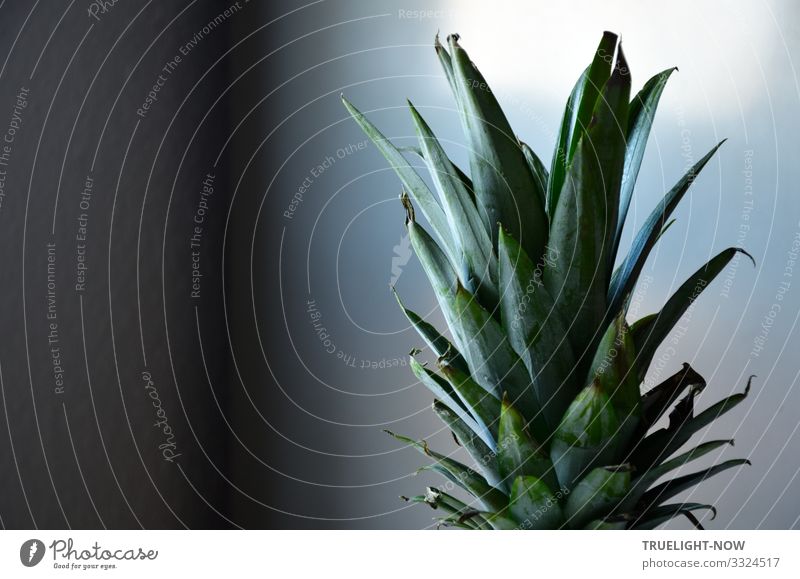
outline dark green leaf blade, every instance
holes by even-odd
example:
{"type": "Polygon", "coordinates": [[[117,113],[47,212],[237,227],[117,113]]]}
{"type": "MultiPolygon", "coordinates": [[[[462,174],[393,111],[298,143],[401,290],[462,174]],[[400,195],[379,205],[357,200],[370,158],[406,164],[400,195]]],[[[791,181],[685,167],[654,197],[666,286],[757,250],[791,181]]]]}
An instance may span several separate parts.
{"type": "MultiPolygon", "coordinates": [[[[507,393],[517,408],[529,419],[539,416],[539,409],[531,379],[524,365],[512,348],[505,333],[500,325],[476,300],[467,290],[459,286],[456,291],[455,302],[455,310],[457,314],[453,322],[461,335],[467,336],[462,350],[468,363],[472,379],[499,400],[507,393]]],[[[533,430],[538,437],[539,431],[533,430]]]]}
{"type": "Polygon", "coordinates": [[[546,207],[546,195],[549,178],[548,171],[540,159],[527,143],[521,142],[520,144],[524,155],[534,179],[536,187],[535,192],[540,201],[542,207],[546,207]]]}
{"type": "Polygon", "coordinates": [[[471,494],[490,510],[499,510],[505,508],[509,498],[487,482],[485,478],[471,468],[465,465],[429,449],[427,443],[423,441],[417,441],[407,437],[399,435],[387,430],[387,434],[406,444],[415,448],[421,453],[435,460],[435,464],[430,467],[444,475],[450,480],[471,494]]]}
{"type": "Polygon", "coordinates": [[[504,398],[502,405],[498,438],[497,463],[502,478],[509,483],[513,481],[519,476],[534,476],[544,482],[552,489],[558,488],[555,472],[551,461],[542,452],[539,444],[532,439],[526,429],[526,422],[523,416],[510,404],[508,400],[504,398]]]}
{"type": "Polygon", "coordinates": [[[510,502],[508,511],[518,524],[520,529],[558,529],[564,524],[564,518],[560,505],[550,489],[544,482],[533,476],[520,476],[515,479],[512,485],[510,502]]]}
{"type": "Polygon", "coordinates": [[[457,247],[464,262],[464,270],[460,277],[465,286],[472,292],[486,297],[485,303],[494,304],[497,300],[497,262],[492,250],[491,239],[482,222],[481,217],[461,179],[431,129],[410,101],[409,105],[417,132],[424,159],[428,165],[432,178],[439,192],[446,217],[457,247]]]}
{"type": "Polygon", "coordinates": [[[578,80],[567,102],[551,167],[547,198],[548,213],[552,216],[559,202],[560,195],[566,178],[567,170],[572,162],[577,146],[584,131],[588,129],[592,115],[602,89],[610,77],[614,54],[617,43],[617,35],[607,31],[603,35],[594,56],[593,61],[584,71],[578,80]]]}
{"type": "Polygon", "coordinates": [[[746,251],[740,248],[728,248],[719,253],[687,279],[669,299],[658,315],[648,321],[646,325],[639,328],[637,332],[637,377],[642,380],[658,347],[668,335],[694,301],[727,265],[734,256],[739,252],[751,257],[746,251]]]}
{"type": "Polygon", "coordinates": [[[714,404],[697,415],[693,416],[693,400],[697,390],[691,390],[682,400],[670,416],[670,423],[668,427],[657,430],[644,439],[634,453],[633,458],[634,463],[642,467],[647,467],[675,453],[696,433],[735,407],[745,399],[749,393],[753,376],[751,376],[743,393],[734,394],[714,404]]]}
{"type": "Polygon", "coordinates": [[[422,266],[431,285],[447,324],[453,333],[457,348],[463,357],[466,353],[463,347],[463,337],[457,332],[458,328],[453,324],[457,314],[454,309],[454,299],[456,288],[459,284],[457,275],[446,255],[425,229],[415,222],[413,209],[408,199],[404,198],[408,215],[406,224],[412,246],[422,266]]]}
{"type": "Polygon", "coordinates": [[[533,380],[539,406],[550,433],[554,430],[569,404],[577,393],[574,371],[576,358],[567,337],[567,326],[541,278],[543,269],[547,264],[545,255],[539,266],[534,264],[512,236],[500,229],[498,249],[501,302],[501,322],[513,349],[520,357],[533,380]]]}
{"type": "Polygon", "coordinates": [[[503,489],[502,476],[498,468],[496,450],[489,447],[464,418],[452,410],[449,406],[438,400],[434,400],[433,409],[436,415],[451,429],[459,444],[464,447],[482,471],[490,485],[503,489]]]}
{"type": "Polygon", "coordinates": [[[580,479],[594,467],[606,464],[614,464],[619,451],[612,442],[619,431],[620,422],[607,394],[600,387],[596,380],[581,391],[566,412],[553,438],[550,454],[561,487],[569,490],[573,489],[580,479]]]}
{"type": "Polygon", "coordinates": [[[474,296],[461,286],[445,255],[424,229],[414,222],[413,215],[409,215],[407,225],[412,244],[434,290],[445,318],[460,352],[466,361],[472,378],[499,401],[503,391],[507,392],[527,416],[539,416],[538,407],[530,377],[523,364],[510,345],[502,327],[477,301],[474,296]]]}
{"type": "Polygon", "coordinates": [[[419,175],[409,164],[399,149],[386,138],[358,109],[342,96],[342,100],[347,110],[369,138],[375,144],[397,174],[405,188],[420,208],[436,234],[444,245],[446,253],[453,264],[458,264],[458,255],[455,244],[448,226],[446,217],[441,207],[423,179],[419,175]]]}
{"type": "Polygon", "coordinates": [[[627,143],[620,197],[619,217],[614,242],[612,248],[612,256],[616,254],[638,176],[659,101],[670,75],[677,69],[673,67],[662,72],[648,80],[631,102],[629,111],[627,135],[627,143]]]}
{"type": "Polygon", "coordinates": [[[631,465],[620,465],[622,466],[604,467],[595,468],[580,481],[568,496],[564,510],[568,525],[573,528],[582,528],[592,520],[606,515],[624,498],[630,489],[631,479],[631,465]]]}
{"type": "Polygon", "coordinates": [[[716,510],[713,505],[687,502],[676,504],[662,505],[640,515],[631,522],[630,528],[641,530],[649,530],[654,529],[674,518],[681,515],[687,516],[695,527],[702,529],[697,520],[692,513],[697,510],[708,510],[712,512],[712,520],[716,515],[716,510]]]}
{"type": "Polygon", "coordinates": [[[551,232],[548,250],[553,262],[551,266],[545,268],[543,278],[545,287],[561,311],[568,312],[572,317],[568,338],[575,353],[583,352],[599,331],[606,308],[607,271],[605,265],[605,230],[602,224],[598,227],[597,218],[605,216],[605,202],[602,197],[603,189],[592,158],[593,154],[587,140],[580,147],[575,157],[551,222],[551,232]]]}
{"type": "Polygon", "coordinates": [[[660,503],[673,497],[683,491],[688,489],[713,476],[728,469],[747,464],[750,465],[750,461],[746,459],[732,459],[697,472],[682,476],[665,482],[658,485],[645,493],[642,498],[642,502],[646,504],[653,504],[660,503]]]}
{"type": "Polygon", "coordinates": [[[536,260],[542,252],[547,240],[548,227],[545,209],[535,192],[536,185],[518,141],[495,97],[484,78],[458,43],[458,35],[451,35],[448,39],[452,65],[463,115],[462,117],[470,144],[470,173],[484,224],[496,247],[497,223],[501,223],[511,231],[530,255],[536,260]]]}
{"type": "Polygon", "coordinates": [[[652,505],[639,505],[641,497],[656,481],[670,472],[718,449],[727,445],[733,445],[733,440],[716,440],[703,443],[676,457],[651,468],[645,467],[643,472],[634,479],[629,492],[619,506],[619,512],[625,512],[629,510],[634,510],[638,507],[647,507],[652,505]]]}
{"type": "Polygon", "coordinates": [[[618,35],[605,30],[594,56],[593,61],[588,70],[583,88],[580,93],[580,98],[578,104],[577,114],[569,143],[569,158],[573,157],[580,139],[589,128],[592,121],[592,116],[595,111],[602,92],[612,74],[612,67],[618,42],[618,35]]]}
{"type": "Polygon", "coordinates": [[[570,159],[569,154],[570,141],[577,117],[578,106],[589,69],[587,66],[575,84],[567,102],[560,127],[556,147],[553,153],[547,191],[546,210],[551,220],[556,209],[570,159]]]}
{"type": "MultiPolygon", "coordinates": [[[[454,367],[443,364],[439,368],[450,385],[481,428],[481,432],[488,432],[492,441],[496,441],[500,415],[500,400],[494,395],[475,382],[470,376],[463,373],[454,367]]],[[[487,443],[492,449],[496,449],[496,443],[487,443]]],[[[486,441],[486,436],[481,437],[486,441]]]]}
{"type": "Polygon", "coordinates": [[[604,257],[607,264],[609,278],[613,268],[615,256],[613,245],[616,233],[620,202],[620,194],[625,162],[629,102],[631,86],[631,76],[621,43],[617,52],[617,59],[612,73],[595,107],[589,128],[583,138],[592,138],[593,148],[600,171],[605,203],[604,209],[606,217],[604,225],[606,233],[604,245],[604,257]]]}
{"type": "Polygon", "coordinates": [[[635,346],[630,330],[623,315],[619,315],[611,323],[598,344],[588,377],[587,382],[597,380],[601,389],[607,393],[619,417],[631,416],[629,427],[633,427],[641,412],[639,383],[635,374],[635,363],[636,357],[635,346]]]}
{"type": "Polygon", "coordinates": [[[579,140],[574,157],[568,168],[560,196],[551,219],[551,235],[547,246],[556,256],[556,265],[545,270],[545,285],[561,307],[575,314],[570,336],[574,352],[583,352],[587,346],[599,339],[599,332],[605,331],[606,301],[612,260],[611,247],[616,227],[620,187],[625,151],[625,136],[630,85],[630,76],[621,48],[617,63],[596,104],[591,124],[579,140]]]}
{"type": "Polygon", "coordinates": [[[705,379],[692,368],[688,363],[684,363],[682,369],[645,393],[642,397],[643,421],[646,428],[652,427],[686,388],[693,387],[704,388],[706,384],[705,379]]]}
{"type": "Polygon", "coordinates": [[[417,314],[404,306],[396,291],[392,288],[393,293],[404,314],[412,325],[417,331],[437,358],[446,359],[450,364],[455,366],[464,372],[468,372],[466,362],[461,355],[450,342],[448,339],[441,335],[436,328],[424,320],[417,314]]]}
{"type": "Polygon", "coordinates": [[[445,405],[464,422],[467,427],[479,437],[488,446],[492,449],[496,449],[496,440],[484,425],[476,421],[471,410],[463,403],[461,398],[454,390],[448,381],[424,367],[411,356],[410,361],[411,370],[420,382],[428,388],[441,403],[445,405]]]}
{"type": "Polygon", "coordinates": [[[633,289],[651,251],[662,233],[666,228],[668,219],[700,172],[719,148],[726,141],[723,140],[713,148],[688,171],[662,199],[650,214],[644,224],[635,237],[632,246],[623,262],[612,277],[609,292],[609,312],[616,314],[622,306],[626,297],[633,289]]]}

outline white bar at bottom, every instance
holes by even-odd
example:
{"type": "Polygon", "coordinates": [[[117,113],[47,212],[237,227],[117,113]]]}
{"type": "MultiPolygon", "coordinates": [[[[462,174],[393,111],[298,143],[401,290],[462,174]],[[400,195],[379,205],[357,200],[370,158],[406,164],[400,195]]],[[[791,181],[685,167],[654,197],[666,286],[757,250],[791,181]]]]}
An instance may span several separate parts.
{"type": "Polygon", "coordinates": [[[517,577],[580,576],[625,578],[630,577],[665,577],[685,572],[684,577],[800,577],[800,534],[796,531],[640,531],[473,532],[443,531],[10,531],[0,532],[0,577],[172,577],[189,572],[199,577],[277,576],[310,578],[445,577],[463,573],[470,577],[513,576],[517,577]]]}

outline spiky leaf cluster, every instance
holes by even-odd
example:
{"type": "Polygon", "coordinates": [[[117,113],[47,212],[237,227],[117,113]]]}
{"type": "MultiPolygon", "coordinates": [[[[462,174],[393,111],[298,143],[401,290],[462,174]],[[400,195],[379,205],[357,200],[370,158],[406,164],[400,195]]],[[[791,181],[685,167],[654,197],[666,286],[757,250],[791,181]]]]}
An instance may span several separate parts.
{"type": "Polygon", "coordinates": [[[673,68],[655,75],[631,98],[631,75],[616,35],[607,32],[569,97],[549,171],[531,148],[517,138],[491,89],[452,34],[445,49],[436,38],[435,49],[456,102],[469,146],[469,175],[454,164],[420,113],[408,103],[419,141],[418,148],[398,148],[346,99],[345,106],[402,180],[410,241],[431,284],[449,331],[443,333],[400,304],[406,315],[438,360],[436,369],[410,358],[412,372],[436,397],[433,408],[476,463],[471,467],[430,449],[426,443],[395,435],[433,460],[429,466],[472,497],[467,503],[436,487],[412,499],[440,510],[443,523],[470,529],[651,528],[681,514],[699,525],[693,511],[714,507],[692,502],[671,502],[676,495],[720,471],[743,464],[746,460],[730,460],[655,484],[685,464],[733,442],[729,440],[707,441],[687,451],[683,448],[692,435],[738,404],[748,393],[734,395],[696,413],[694,403],[706,381],[687,364],[663,382],[643,393],[643,380],[656,351],[695,300],[741,249],[727,248],[696,270],[658,311],[628,325],[627,313],[635,285],[649,254],[671,222],[670,215],[721,143],[690,168],[649,215],[624,258],[617,259],[621,236],[658,102],[673,68]],[[408,160],[412,153],[426,164],[435,193],[408,160]],[[424,214],[427,230],[416,220],[415,209],[424,214]]]}

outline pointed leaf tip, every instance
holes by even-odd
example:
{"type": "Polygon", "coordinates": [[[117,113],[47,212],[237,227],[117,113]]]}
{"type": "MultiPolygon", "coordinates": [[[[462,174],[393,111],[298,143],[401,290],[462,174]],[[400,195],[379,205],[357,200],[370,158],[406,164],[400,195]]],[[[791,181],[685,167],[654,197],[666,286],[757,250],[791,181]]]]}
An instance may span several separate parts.
{"type": "Polygon", "coordinates": [[[743,248],[735,247],[737,248],[734,248],[736,251],[745,255],[750,259],[754,267],[757,267],[756,262],[753,256],[743,248]]]}

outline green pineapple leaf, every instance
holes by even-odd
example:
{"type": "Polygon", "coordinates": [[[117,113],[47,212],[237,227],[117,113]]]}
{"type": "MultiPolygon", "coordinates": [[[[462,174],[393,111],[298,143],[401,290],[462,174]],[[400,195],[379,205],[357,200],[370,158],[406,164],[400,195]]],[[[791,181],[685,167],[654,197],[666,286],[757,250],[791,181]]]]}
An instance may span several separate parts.
{"type": "Polygon", "coordinates": [[[462,402],[460,397],[453,389],[449,382],[423,366],[412,357],[410,357],[410,367],[417,379],[428,388],[441,403],[445,405],[464,422],[467,427],[479,437],[488,446],[493,449],[497,447],[495,439],[484,425],[477,422],[473,417],[471,409],[462,402]]]}
{"type": "Polygon", "coordinates": [[[451,35],[448,40],[452,65],[463,122],[470,145],[470,173],[484,225],[496,245],[496,223],[501,222],[512,232],[529,254],[536,260],[541,254],[547,241],[548,228],[545,208],[535,193],[536,183],[517,139],[495,97],[484,78],[458,43],[458,35],[451,35]]]}
{"type": "Polygon", "coordinates": [[[611,69],[618,36],[606,30],[599,44],[592,62],[580,76],[567,102],[552,162],[547,197],[548,212],[552,215],[557,206],[566,175],[581,137],[590,124],[591,118],[602,89],[611,75],[611,69]]]}
{"type": "Polygon", "coordinates": [[[619,315],[609,326],[598,345],[591,367],[587,381],[598,380],[601,389],[609,394],[611,402],[620,418],[630,415],[631,419],[628,427],[632,428],[638,420],[640,412],[640,400],[639,383],[636,378],[635,371],[636,352],[630,329],[626,323],[623,315],[619,315]]]}
{"type": "Polygon", "coordinates": [[[550,488],[559,488],[552,462],[543,454],[538,443],[531,439],[525,427],[525,418],[504,398],[502,402],[498,439],[497,461],[499,472],[503,480],[509,483],[519,476],[534,476],[544,482],[550,488]]]}
{"type": "Polygon", "coordinates": [[[642,397],[643,420],[645,428],[651,427],[662,416],[685,389],[694,386],[698,391],[705,387],[706,383],[704,378],[697,373],[688,363],[684,363],[682,369],[645,393],[642,397]]]}
{"type": "Polygon", "coordinates": [[[625,152],[625,135],[630,84],[630,75],[621,49],[615,68],[602,91],[602,97],[597,102],[591,122],[578,142],[573,159],[567,170],[564,183],[551,220],[551,234],[548,245],[556,255],[555,264],[545,269],[544,282],[549,291],[566,311],[573,312],[573,322],[569,336],[574,351],[583,352],[587,346],[598,339],[606,312],[606,297],[610,275],[611,247],[616,226],[621,178],[625,152]]]}
{"type": "MultiPolygon", "coordinates": [[[[475,382],[470,376],[447,364],[440,364],[440,370],[464,405],[471,410],[472,415],[483,431],[488,432],[492,439],[496,442],[500,415],[500,402],[493,393],[487,392],[485,388],[475,382]]],[[[492,449],[496,449],[496,443],[488,444],[492,449]]]]}
{"type": "Polygon", "coordinates": [[[436,328],[424,320],[417,314],[409,309],[405,308],[396,291],[392,288],[395,297],[403,312],[411,324],[417,331],[437,358],[447,359],[450,364],[455,366],[465,372],[468,371],[466,362],[460,354],[446,338],[440,334],[436,328]]]}
{"type": "Polygon", "coordinates": [[[466,353],[462,346],[463,340],[454,325],[457,316],[454,306],[454,296],[459,283],[457,275],[446,255],[425,229],[415,222],[413,209],[407,198],[403,198],[408,215],[406,224],[412,246],[432,287],[447,324],[453,332],[453,337],[457,347],[463,357],[466,353]]]}
{"type": "Polygon", "coordinates": [[[441,473],[452,482],[475,497],[488,509],[497,510],[504,508],[509,498],[499,490],[488,483],[485,478],[471,468],[459,462],[429,449],[427,442],[419,441],[385,430],[387,434],[406,444],[415,448],[421,453],[435,460],[434,464],[420,469],[427,470],[431,469],[441,473]]]}
{"type": "Polygon", "coordinates": [[[621,187],[619,217],[614,242],[612,248],[612,255],[616,256],[623,229],[644,155],[647,141],[650,133],[658,104],[669,77],[678,69],[673,67],[662,72],[650,79],[633,99],[630,104],[628,121],[626,153],[621,187]]]}
{"type": "Polygon", "coordinates": [[[428,165],[431,176],[439,192],[450,229],[455,239],[458,250],[464,260],[463,271],[459,277],[470,292],[486,296],[485,303],[493,304],[497,302],[497,262],[492,250],[491,239],[482,222],[479,212],[471,200],[470,195],[432,131],[409,100],[409,105],[416,128],[424,158],[428,165]]]}
{"type": "Polygon", "coordinates": [[[465,342],[462,349],[469,366],[472,379],[500,401],[502,391],[508,392],[515,405],[527,416],[534,417],[539,415],[538,405],[528,372],[510,344],[508,338],[500,325],[490,313],[480,306],[474,296],[460,286],[456,289],[455,304],[456,317],[453,323],[459,334],[470,337],[465,342]]]}
{"type": "Polygon", "coordinates": [[[600,467],[594,469],[580,481],[568,496],[564,511],[569,526],[575,528],[581,528],[594,519],[604,516],[609,513],[620,500],[624,499],[630,489],[631,483],[631,468],[629,464],[620,466],[600,467]]]}
{"type": "Polygon", "coordinates": [[[695,527],[702,530],[703,528],[694,516],[692,511],[701,510],[709,510],[712,514],[712,520],[716,515],[716,510],[713,505],[696,503],[680,503],[660,506],[642,514],[633,521],[630,528],[642,530],[654,529],[661,525],[678,516],[682,515],[686,516],[695,527]]]}
{"type": "MultiPolygon", "coordinates": [[[[462,110],[458,85],[453,67],[452,59],[446,48],[441,44],[438,32],[436,33],[434,44],[435,50],[445,75],[454,97],[459,106],[459,111],[462,110]]],[[[463,113],[462,115],[462,123],[463,121],[463,113]]]]}
{"type": "Polygon", "coordinates": [[[504,485],[498,468],[496,450],[490,448],[467,422],[459,415],[439,400],[434,400],[433,407],[434,413],[450,428],[459,444],[464,447],[478,466],[486,479],[493,486],[503,489],[504,485]]]}
{"type": "Polygon", "coordinates": [[[727,445],[733,445],[733,440],[716,440],[703,443],[676,457],[651,468],[635,478],[627,495],[620,501],[618,510],[622,512],[635,509],[644,494],[656,481],[670,472],[682,466],[707,454],[727,445]]]}
{"type": "MultiPolygon", "coordinates": [[[[465,174],[462,169],[451,160],[451,164],[456,174],[469,194],[469,196],[473,204],[475,204],[474,189],[471,180],[468,175],[465,174]]],[[[399,150],[410,153],[425,161],[425,156],[423,152],[419,147],[411,146],[405,146],[403,147],[399,147],[399,150]]]]}
{"type": "Polygon", "coordinates": [[[638,379],[642,379],[658,347],[669,334],[695,300],[726,266],[737,253],[742,253],[753,259],[744,249],[732,247],[724,250],[718,254],[688,278],[669,299],[658,315],[652,318],[637,331],[638,339],[635,335],[637,353],[638,379]]]}
{"type": "Polygon", "coordinates": [[[446,516],[439,519],[442,522],[465,528],[474,529],[480,529],[487,525],[485,519],[479,515],[477,511],[462,501],[434,487],[428,487],[424,496],[405,498],[410,502],[423,502],[434,509],[439,509],[446,513],[446,516]]]}
{"type": "Polygon", "coordinates": [[[724,139],[713,148],[689,170],[663,198],[650,214],[645,223],[636,235],[631,248],[622,264],[614,273],[612,277],[609,292],[609,312],[615,313],[619,311],[627,295],[631,293],[651,251],[662,234],[668,226],[667,220],[684,196],[696,177],[705,166],[714,154],[725,141],[724,139]]]}
{"type": "Polygon", "coordinates": [[[508,342],[507,337],[498,323],[459,282],[445,255],[431,237],[410,217],[407,224],[412,245],[433,287],[446,321],[452,332],[459,350],[466,360],[474,381],[500,401],[500,385],[525,407],[525,411],[538,410],[529,375],[508,342]]]}
{"type": "Polygon", "coordinates": [[[519,142],[531,173],[534,177],[535,191],[536,195],[540,202],[542,207],[546,207],[546,195],[549,178],[548,171],[540,159],[527,143],[519,142]]]}
{"type": "Polygon", "coordinates": [[[670,417],[670,423],[668,427],[657,430],[642,440],[633,455],[632,459],[636,465],[649,466],[677,452],[696,432],[707,426],[742,402],[749,393],[753,376],[751,376],[743,393],[734,394],[714,404],[697,415],[693,416],[693,400],[697,391],[693,388],[678,404],[670,417]]]}
{"type": "Polygon", "coordinates": [[[607,394],[600,387],[596,380],[581,391],[567,410],[553,438],[550,454],[561,486],[570,490],[595,466],[614,463],[617,451],[613,443],[614,437],[619,434],[620,422],[607,394]]]}
{"type": "Polygon", "coordinates": [[[563,514],[557,498],[553,494],[550,488],[541,480],[533,476],[519,476],[513,481],[508,511],[521,529],[548,529],[559,528],[564,522],[563,514]]]}
{"type": "Polygon", "coordinates": [[[608,271],[607,275],[609,280],[613,268],[615,256],[613,248],[619,212],[621,187],[625,161],[629,102],[631,86],[631,76],[621,43],[617,51],[617,58],[611,75],[596,105],[587,131],[583,139],[592,139],[592,148],[597,160],[597,164],[605,198],[604,210],[606,218],[603,224],[606,233],[603,248],[608,271]]]}
{"type": "Polygon", "coordinates": [[[342,100],[346,108],[353,118],[379,150],[393,168],[408,192],[420,208],[436,234],[442,242],[452,264],[457,264],[458,252],[444,212],[435,197],[419,174],[411,167],[398,148],[377,129],[358,109],[342,96],[342,100]]]}
{"type": "Polygon", "coordinates": [[[542,268],[535,266],[513,237],[501,228],[499,235],[499,268],[501,295],[500,307],[502,325],[514,350],[521,359],[533,380],[537,400],[548,429],[552,432],[577,392],[574,370],[576,358],[566,337],[568,327],[542,281],[542,268]]]}
{"type": "Polygon", "coordinates": [[[743,465],[751,465],[749,459],[732,459],[722,463],[711,466],[700,471],[679,477],[660,484],[652,488],[643,495],[642,500],[645,504],[659,503],[673,497],[683,491],[688,489],[718,473],[728,469],[743,465]]]}

